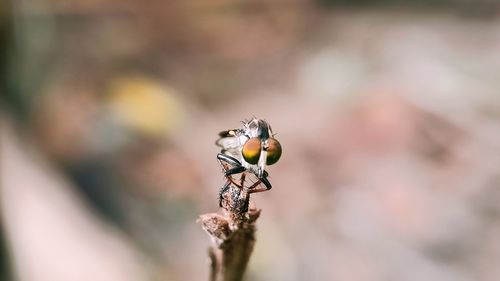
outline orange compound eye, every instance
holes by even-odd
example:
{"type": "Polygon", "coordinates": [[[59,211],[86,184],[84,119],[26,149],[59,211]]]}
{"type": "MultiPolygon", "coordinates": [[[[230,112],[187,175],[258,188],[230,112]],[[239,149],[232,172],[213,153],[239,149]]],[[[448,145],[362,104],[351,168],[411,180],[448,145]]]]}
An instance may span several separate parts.
{"type": "Polygon", "coordinates": [[[261,142],[259,138],[251,138],[247,140],[242,149],[242,154],[245,161],[251,164],[257,164],[259,160],[261,152],[261,142]]]}
{"type": "Polygon", "coordinates": [[[267,157],[266,162],[267,165],[272,165],[274,164],[280,159],[282,152],[281,144],[275,139],[273,138],[269,138],[268,141],[267,157]]]}

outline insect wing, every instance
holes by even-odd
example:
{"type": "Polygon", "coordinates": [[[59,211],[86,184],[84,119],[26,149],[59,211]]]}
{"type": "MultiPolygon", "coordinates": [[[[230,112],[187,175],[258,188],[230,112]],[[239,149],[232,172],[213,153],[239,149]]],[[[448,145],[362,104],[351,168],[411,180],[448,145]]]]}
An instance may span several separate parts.
{"type": "Polygon", "coordinates": [[[238,129],[231,129],[230,130],[226,130],[219,132],[218,136],[222,138],[225,137],[232,137],[236,136],[238,129]]]}
{"type": "Polygon", "coordinates": [[[236,149],[240,147],[240,143],[239,138],[235,137],[223,137],[225,138],[220,138],[216,141],[216,145],[217,145],[223,149],[223,150],[227,150],[236,149]]]}

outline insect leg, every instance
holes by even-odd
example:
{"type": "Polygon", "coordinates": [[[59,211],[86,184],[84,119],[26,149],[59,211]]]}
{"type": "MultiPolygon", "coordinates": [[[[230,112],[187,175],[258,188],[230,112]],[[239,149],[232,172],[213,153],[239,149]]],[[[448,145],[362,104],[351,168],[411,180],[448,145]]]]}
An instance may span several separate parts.
{"type": "Polygon", "coordinates": [[[228,176],[244,172],[245,170],[246,172],[246,168],[243,166],[239,166],[232,168],[225,171],[225,175],[228,176]]]}
{"type": "Polygon", "coordinates": [[[233,157],[222,153],[218,153],[217,156],[217,158],[219,161],[227,163],[233,166],[240,166],[242,165],[240,161],[233,157]]]}
{"type": "Polygon", "coordinates": [[[243,187],[245,182],[246,174],[244,173],[242,173],[240,180],[240,186],[243,187]]]}
{"type": "Polygon", "coordinates": [[[228,181],[219,191],[219,206],[222,207],[223,194],[228,190],[230,186],[230,182],[228,181]]]}
{"type": "Polygon", "coordinates": [[[251,193],[255,193],[267,191],[271,189],[273,187],[267,178],[268,175],[266,171],[261,179],[260,177],[259,179],[260,180],[250,187],[248,192],[251,193]],[[264,184],[265,187],[263,188],[256,188],[260,183],[264,184]]]}
{"type": "Polygon", "coordinates": [[[241,173],[247,170],[246,169],[246,168],[242,166],[241,162],[235,158],[231,156],[222,153],[218,153],[217,155],[217,159],[222,163],[227,163],[233,166],[233,168],[229,169],[225,169],[225,175],[228,176],[235,174],[241,173]]]}
{"type": "Polygon", "coordinates": [[[268,177],[263,177],[260,179],[261,181],[265,186],[267,190],[269,190],[273,187],[272,186],[268,179],[266,178],[268,177]]]}

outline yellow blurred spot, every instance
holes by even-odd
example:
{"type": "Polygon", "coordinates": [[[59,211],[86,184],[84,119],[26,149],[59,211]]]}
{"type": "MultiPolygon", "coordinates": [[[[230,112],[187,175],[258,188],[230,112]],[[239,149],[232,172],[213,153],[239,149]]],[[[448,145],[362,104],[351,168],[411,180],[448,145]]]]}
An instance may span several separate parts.
{"type": "Polygon", "coordinates": [[[163,137],[174,129],[179,126],[183,118],[183,113],[180,107],[180,103],[176,97],[174,91],[162,85],[153,79],[141,76],[128,76],[116,78],[111,83],[109,99],[109,105],[112,112],[124,125],[132,128],[140,133],[150,137],[163,137]]]}

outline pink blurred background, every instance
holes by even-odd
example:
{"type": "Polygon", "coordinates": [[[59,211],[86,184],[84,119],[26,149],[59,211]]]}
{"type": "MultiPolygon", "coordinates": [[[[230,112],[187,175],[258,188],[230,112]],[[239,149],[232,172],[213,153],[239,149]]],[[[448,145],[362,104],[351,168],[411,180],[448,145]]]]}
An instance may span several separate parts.
{"type": "Polygon", "coordinates": [[[133,1],[129,0],[55,1],[22,0],[0,4],[1,62],[0,116],[1,136],[0,165],[1,280],[51,281],[86,280],[208,280],[207,248],[210,239],[195,222],[199,214],[218,210],[217,192],[224,182],[215,157],[219,149],[214,144],[218,131],[238,127],[240,121],[253,115],[269,121],[284,149],[280,162],[268,168],[273,190],[252,196],[255,205],[263,211],[258,223],[257,244],[247,272],[247,280],[345,280],[349,281],[426,280],[498,280],[500,259],[500,79],[500,5],[495,1],[368,1],[233,1],[133,1]]]}

